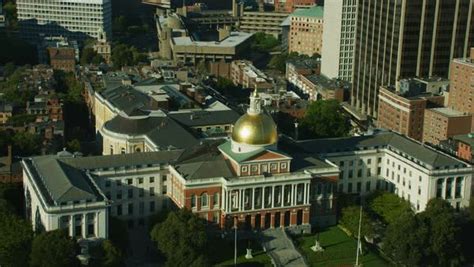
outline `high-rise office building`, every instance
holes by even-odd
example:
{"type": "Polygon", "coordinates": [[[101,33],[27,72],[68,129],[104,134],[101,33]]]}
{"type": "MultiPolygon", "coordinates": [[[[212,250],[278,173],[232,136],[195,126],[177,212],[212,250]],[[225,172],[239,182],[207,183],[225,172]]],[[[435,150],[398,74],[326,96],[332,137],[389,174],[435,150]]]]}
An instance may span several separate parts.
{"type": "Polygon", "coordinates": [[[112,13],[111,0],[64,0],[60,1],[56,0],[17,0],[17,8],[18,18],[23,37],[32,41],[44,36],[62,36],[81,40],[89,38],[93,38],[97,39],[105,32],[107,37],[110,38],[112,31],[112,13]]]}
{"type": "Polygon", "coordinates": [[[339,78],[346,81],[351,81],[352,77],[353,56],[356,27],[357,4],[357,0],[330,0],[325,2],[324,24],[321,71],[322,73],[330,78],[339,78]]]}
{"type": "Polygon", "coordinates": [[[473,0],[358,0],[357,23],[354,58],[352,99],[351,104],[360,111],[373,117],[377,117],[377,96],[380,85],[393,85],[402,78],[439,76],[448,77],[450,63],[453,58],[466,57],[468,50],[474,43],[473,10],[473,0]]]}

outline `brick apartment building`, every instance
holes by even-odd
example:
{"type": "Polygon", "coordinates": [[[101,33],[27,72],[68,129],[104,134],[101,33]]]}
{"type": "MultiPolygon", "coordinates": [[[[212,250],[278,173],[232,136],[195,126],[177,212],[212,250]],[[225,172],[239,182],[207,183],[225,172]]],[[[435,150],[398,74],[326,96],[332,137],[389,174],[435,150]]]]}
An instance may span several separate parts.
{"type": "Polygon", "coordinates": [[[472,116],[469,114],[454,110],[450,108],[446,108],[437,108],[429,109],[425,110],[423,132],[423,142],[430,143],[435,145],[439,145],[440,141],[446,140],[454,135],[465,134],[469,133],[471,129],[471,124],[472,116]]]}
{"type": "Polygon", "coordinates": [[[377,127],[388,129],[405,135],[418,141],[422,141],[423,135],[423,123],[425,110],[430,107],[442,106],[445,100],[444,96],[431,92],[427,92],[426,88],[422,88],[423,83],[415,80],[405,80],[406,83],[408,87],[408,91],[402,92],[393,87],[382,86],[379,91],[378,102],[379,100],[378,111],[379,116],[377,122],[377,127]]]}
{"type": "Polygon", "coordinates": [[[66,72],[70,72],[74,71],[76,62],[76,55],[75,50],[74,48],[66,47],[48,47],[48,52],[50,63],[51,66],[56,70],[61,70],[66,72]]]}
{"type": "MultiPolygon", "coordinates": [[[[471,48],[470,57],[466,58],[455,59],[451,62],[450,77],[451,83],[450,87],[449,102],[449,107],[462,112],[473,114],[474,112],[474,105],[472,104],[474,93],[474,48],[471,48]]],[[[474,131],[474,123],[470,125],[472,126],[471,131],[474,131]]]]}
{"type": "Polygon", "coordinates": [[[324,8],[320,6],[314,6],[308,9],[300,9],[295,11],[291,16],[291,20],[289,38],[289,52],[296,52],[300,54],[304,54],[310,56],[316,54],[320,55],[322,51],[322,44],[324,13],[324,8]]]}

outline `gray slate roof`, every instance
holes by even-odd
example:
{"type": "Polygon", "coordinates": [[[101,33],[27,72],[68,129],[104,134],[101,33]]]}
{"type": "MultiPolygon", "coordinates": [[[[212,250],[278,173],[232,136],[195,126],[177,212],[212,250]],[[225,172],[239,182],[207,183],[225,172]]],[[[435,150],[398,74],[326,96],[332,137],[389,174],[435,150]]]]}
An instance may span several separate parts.
{"type": "Polygon", "coordinates": [[[323,154],[328,154],[340,152],[351,152],[361,150],[365,150],[381,148],[391,148],[401,152],[435,169],[457,166],[467,166],[465,163],[457,159],[418,142],[393,132],[383,132],[368,136],[363,136],[340,138],[319,139],[299,142],[299,146],[304,150],[312,153],[323,154]]]}
{"type": "Polygon", "coordinates": [[[185,112],[169,113],[168,115],[172,118],[184,125],[192,127],[211,125],[233,124],[239,119],[240,115],[236,112],[232,110],[224,110],[220,111],[195,111],[185,112]]]}
{"type": "Polygon", "coordinates": [[[183,150],[173,150],[169,151],[146,152],[130,154],[124,154],[101,156],[80,157],[72,158],[73,157],[65,158],[60,159],[67,164],[76,168],[84,170],[90,170],[108,168],[113,168],[129,166],[142,166],[152,164],[163,164],[175,161],[183,152],[183,150]]]}
{"type": "Polygon", "coordinates": [[[87,200],[96,201],[102,200],[102,197],[94,186],[87,174],[61,161],[55,156],[41,156],[29,159],[25,159],[24,163],[32,173],[35,180],[38,186],[49,205],[57,205],[63,202],[87,200]]]}
{"type": "Polygon", "coordinates": [[[139,119],[135,118],[128,118],[118,115],[103,125],[106,129],[119,134],[136,135],[145,135],[152,140],[153,143],[158,146],[163,148],[167,148],[170,146],[174,148],[188,148],[198,143],[197,139],[192,134],[172,119],[167,117],[153,116],[139,119]]]}
{"type": "Polygon", "coordinates": [[[104,200],[102,196],[91,180],[91,176],[87,175],[87,171],[92,170],[122,167],[127,167],[146,166],[152,164],[165,164],[175,161],[183,152],[183,150],[175,150],[171,151],[147,152],[141,153],[85,157],[79,157],[63,156],[67,153],[61,153],[62,156],[52,155],[35,157],[23,160],[24,165],[32,172],[33,178],[38,185],[39,189],[49,205],[58,205],[62,202],[77,201],[85,200],[98,201],[104,200]]]}
{"type": "Polygon", "coordinates": [[[147,95],[135,89],[131,86],[118,86],[120,87],[111,88],[104,91],[100,93],[106,100],[110,102],[113,106],[129,115],[134,111],[138,109],[147,110],[151,110],[150,103],[150,97],[147,95]]]}
{"type": "Polygon", "coordinates": [[[230,161],[224,158],[224,157],[217,148],[218,142],[213,142],[196,146],[184,152],[174,165],[175,169],[187,180],[207,178],[223,177],[227,178],[236,176],[232,169],[230,161]]]}

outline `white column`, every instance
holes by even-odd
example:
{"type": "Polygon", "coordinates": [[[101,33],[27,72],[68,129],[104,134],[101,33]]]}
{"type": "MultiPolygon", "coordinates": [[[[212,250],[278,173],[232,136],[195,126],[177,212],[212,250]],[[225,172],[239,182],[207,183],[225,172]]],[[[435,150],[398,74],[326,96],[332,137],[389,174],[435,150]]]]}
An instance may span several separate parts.
{"type": "Polygon", "coordinates": [[[242,190],[238,190],[238,210],[241,211],[242,203],[242,190]]]}
{"type": "Polygon", "coordinates": [[[255,187],[253,187],[252,190],[252,202],[251,209],[254,210],[255,208],[255,187]]]}
{"type": "Polygon", "coordinates": [[[86,238],[87,236],[86,229],[87,231],[87,220],[86,216],[87,218],[86,214],[87,215],[85,212],[82,216],[82,237],[86,238]]]}
{"type": "Polygon", "coordinates": [[[295,196],[294,188],[294,184],[291,184],[291,186],[290,193],[291,191],[290,200],[290,205],[293,206],[294,204],[294,194],[295,196]]]}
{"type": "Polygon", "coordinates": [[[271,207],[274,208],[274,198],[275,186],[272,186],[272,190],[271,201],[271,207]]]}
{"type": "Polygon", "coordinates": [[[304,186],[303,189],[303,204],[306,204],[307,203],[306,199],[307,201],[307,184],[305,183],[302,185],[304,186]]]}
{"type": "Polygon", "coordinates": [[[264,194],[265,188],[263,185],[261,188],[261,207],[263,210],[264,206],[264,194]]]}
{"type": "Polygon", "coordinates": [[[74,215],[70,215],[69,220],[69,235],[72,237],[74,237],[74,215]]]}

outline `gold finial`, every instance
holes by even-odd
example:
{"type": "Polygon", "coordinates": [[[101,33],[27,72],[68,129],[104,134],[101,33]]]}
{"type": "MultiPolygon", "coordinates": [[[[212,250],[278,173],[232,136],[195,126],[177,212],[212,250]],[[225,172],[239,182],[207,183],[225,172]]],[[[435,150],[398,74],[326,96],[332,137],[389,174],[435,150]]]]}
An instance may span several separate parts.
{"type": "Polygon", "coordinates": [[[254,88],[255,86],[253,94],[254,97],[258,97],[258,91],[257,84],[255,84],[254,88]]]}

